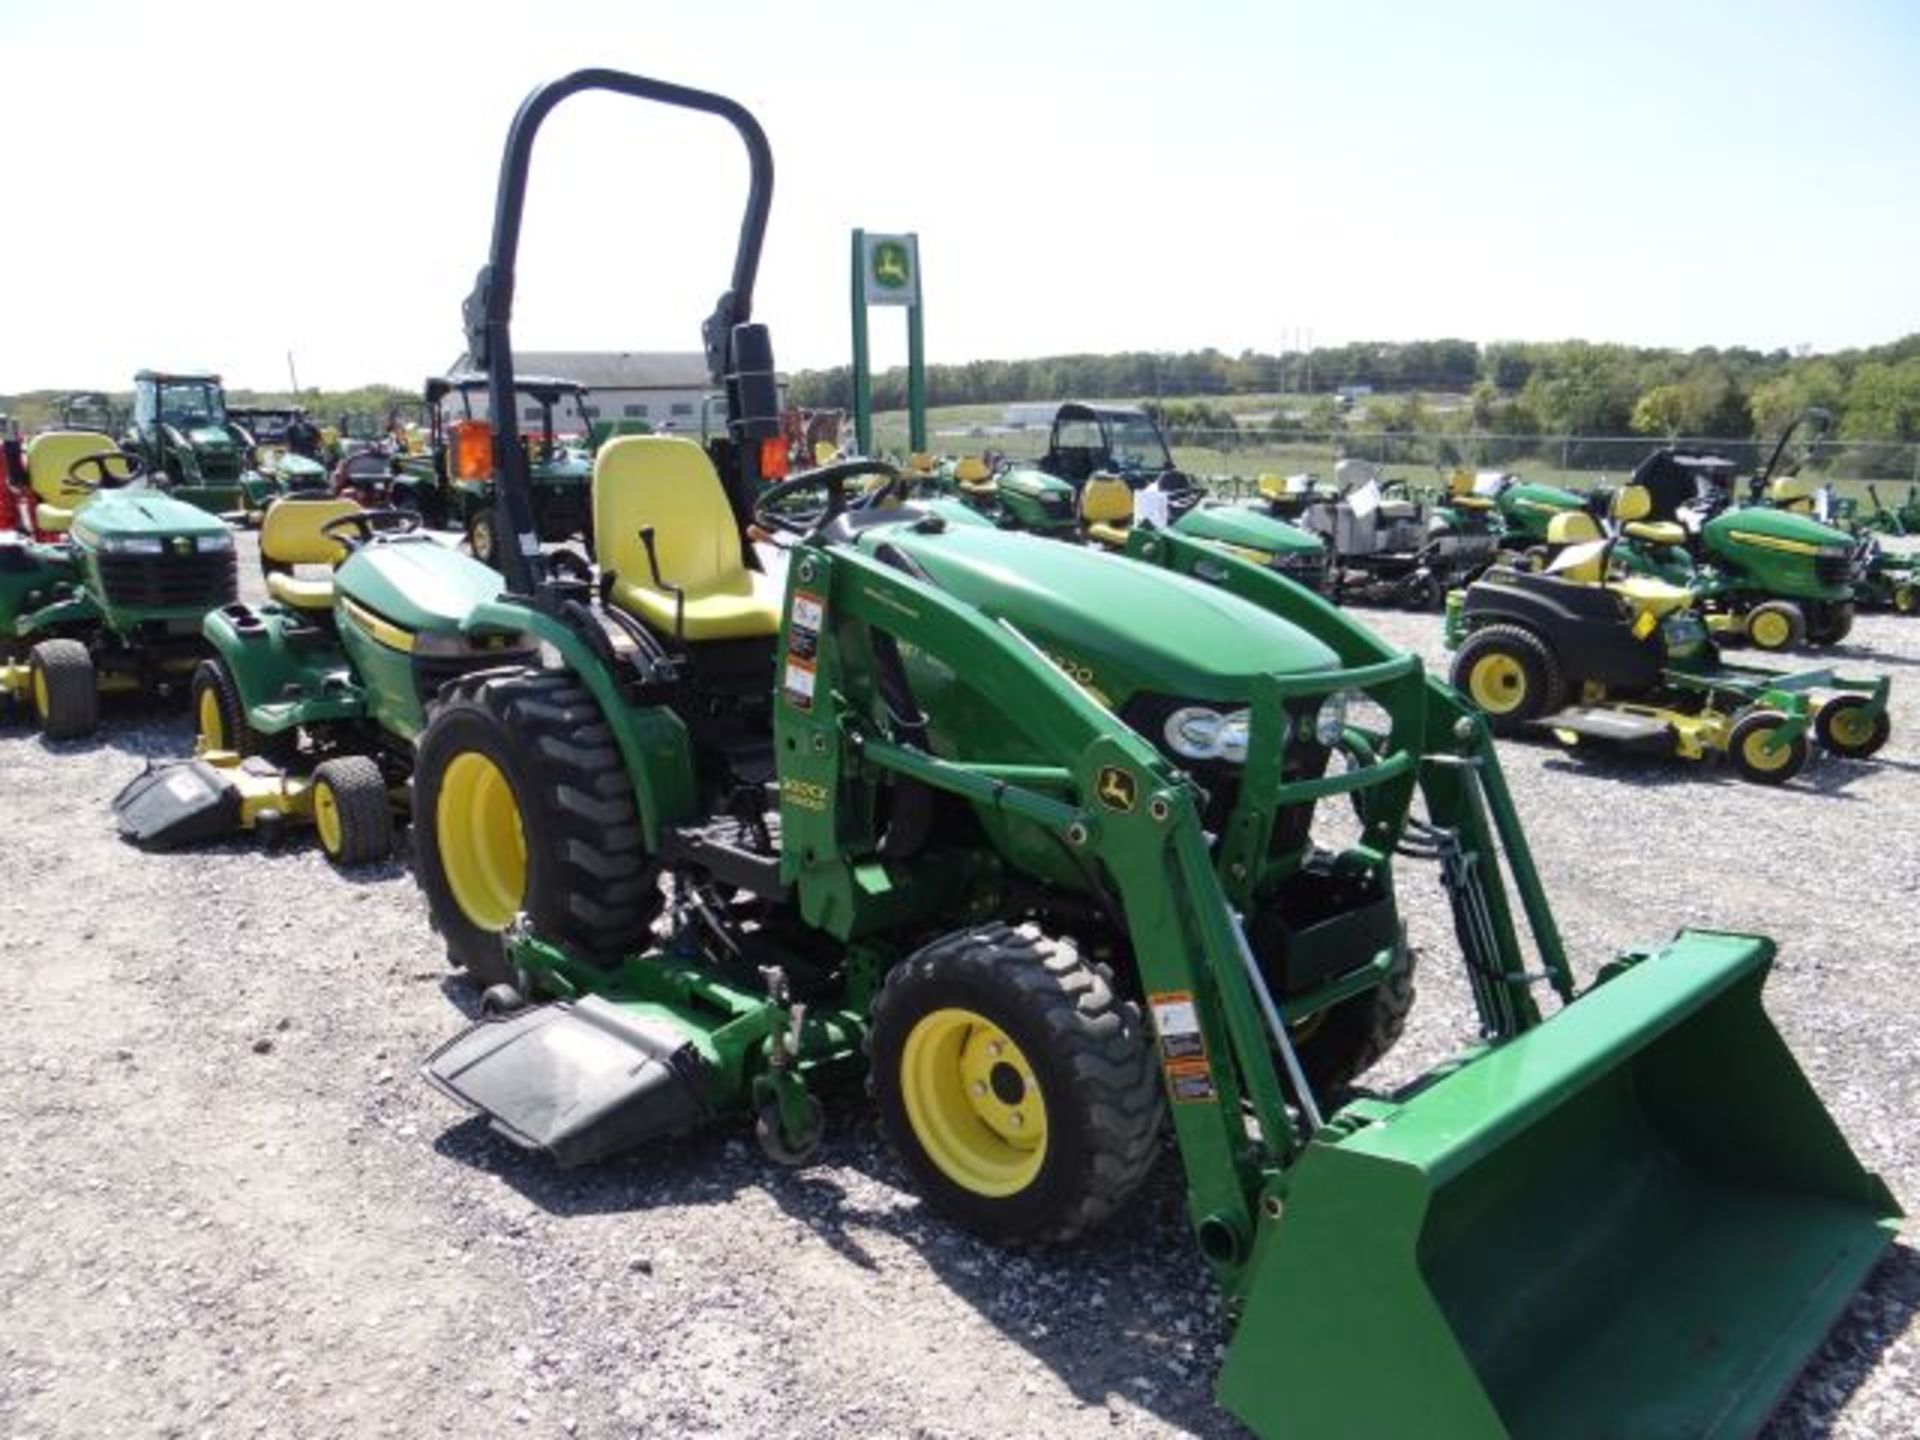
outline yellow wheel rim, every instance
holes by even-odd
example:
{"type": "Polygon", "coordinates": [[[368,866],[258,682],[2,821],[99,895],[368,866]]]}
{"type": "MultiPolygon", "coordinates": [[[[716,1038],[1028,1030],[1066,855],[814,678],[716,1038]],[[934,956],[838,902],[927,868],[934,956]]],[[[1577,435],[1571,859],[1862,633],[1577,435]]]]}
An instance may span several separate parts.
{"type": "Polygon", "coordinates": [[[202,690],[197,707],[197,723],[201,751],[224,750],[229,748],[217,695],[211,687],[202,690]]]}
{"type": "Polygon", "coordinates": [[[1003,1030],[979,1014],[960,1008],[944,1008],[924,1016],[908,1034],[900,1060],[900,1086],[909,1124],[929,1159],[954,1183],[975,1194],[997,1198],[1015,1194],[1032,1184],[1044,1163],[1047,1147],[1047,1107],[1028,1058],[1003,1030]]]}
{"type": "Polygon", "coordinates": [[[1858,749],[1869,743],[1874,731],[1874,722],[1867,718],[1866,707],[1855,704],[1844,704],[1828,712],[1826,726],[1829,738],[1837,747],[1845,749],[1858,749]]]}
{"type": "Polygon", "coordinates": [[[340,855],[342,847],[342,824],[337,798],[330,785],[322,782],[315,785],[313,795],[313,818],[322,847],[329,856],[340,855]]]}
{"type": "Polygon", "coordinates": [[[1487,654],[1474,663],[1468,677],[1468,686],[1471,697],[1477,706],[1486,713],[1504,715],[1517,710],[1527,699],[1527,677],[1524,665],[1511,655],[1496,652],[1487,654]]]}
{"type": "Polygon", "coordinates": [[[1920,607],[1920,594],[1913,586],[1903,585],[1895,590],[1893,598],[1893,607],[1897,613],[1910,614],[1920,607]]]}
{"type": "Polygon", "coordinates": [[[47,685],[44,671],[36,667],[32,670],[31,683],[33,703],[38,717],[44,722],[48,716],[50,705],[47,685]]]}
{"type": "Polygon", "coordinates": [[[1790,621],[1779,612],[1769,611],[1753,617],[1750,623],[1750,633],[1755,643],[1763,648],[1782,648],[1790,641],[1792,630],[1790,621]]]}
{"type": "Polygon", "coordinates": [[[442,866],[454,900],[468,921],[484,931],[503,931],[523,906],[527,881],[527,849],[520,809],[506,777],[494,761],[479,752],[469,751],[458,755],[445,771],[436,805],[436,828],[442,866]]]}
{"type": "Polygon", "coordinates": [[[1742,741],[1742,758],[1752,769],[1770,773],[1786,768],[1790,764],[1793,746],[1783,741],[1777,741],[1778,729],[1771,727],[1750,732],[1742,741]]]}

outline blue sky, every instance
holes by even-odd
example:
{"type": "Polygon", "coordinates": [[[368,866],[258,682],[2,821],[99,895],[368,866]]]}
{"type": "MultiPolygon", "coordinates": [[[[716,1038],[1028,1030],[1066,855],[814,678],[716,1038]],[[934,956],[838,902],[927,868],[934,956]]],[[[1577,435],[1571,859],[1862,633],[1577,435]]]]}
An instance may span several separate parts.
{"type": "MultiPolygon", "coordinates": [[[[458,307],[484,254],[499,149],[513,106],[535,82],[586,63],[618,66],[731,93],[759,113],[773,139],[779,177],[759,302],[787,367],[845,361],[847,230],[856,225],[921,233],[929,352],[938,360],[1129,348],[1277,348],[1309,332],[1318,343],[1444,335],[1836,348],[1920,330],[1919,6],[1894,3],[1456,3],[918,4],[400,3],[143,5],[13,0],[0,13],[2,162],[17,216],[0,241],[0,389],[125,383],[140,364],[213,365],[241,384],[281,384],[292,348],[304,383],[413,382],[459,350],[458,307]]],[[[516,335],[524,348],[689,348],[726,274],[744,174],[728,133],[711,123],[596,98],[565,107],[543,133],[529,209],[516,335]]],[[[876,360],[900,358],[901,326],[878,325],[876,360]]]]}

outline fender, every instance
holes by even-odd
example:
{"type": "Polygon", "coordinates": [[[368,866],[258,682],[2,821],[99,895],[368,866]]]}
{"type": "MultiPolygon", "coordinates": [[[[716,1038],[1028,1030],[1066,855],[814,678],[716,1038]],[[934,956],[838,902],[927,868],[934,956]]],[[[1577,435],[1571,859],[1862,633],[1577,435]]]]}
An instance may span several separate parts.
{"type": "Polygon", "coordinates": [[[303,725],[363,718],[368,714],[369,695],[355,680],[337,643],[307,639],[312,629],[278,606],[253,607],[238,602],[207,613],[201,634],[235,679],[251,728],[265,734],[279,734],[303,725]],[[300,639],[289,638],[294,631],[304,632],[300,639]]]}
{"type": "Polygon", "coordinates": [[[76,590],[39,609],[18,617],[14,627],[14,638],[25,640],[63,630],[71,626],[93,626],[104,622],[104,613],[91,592],[76,590]]]}

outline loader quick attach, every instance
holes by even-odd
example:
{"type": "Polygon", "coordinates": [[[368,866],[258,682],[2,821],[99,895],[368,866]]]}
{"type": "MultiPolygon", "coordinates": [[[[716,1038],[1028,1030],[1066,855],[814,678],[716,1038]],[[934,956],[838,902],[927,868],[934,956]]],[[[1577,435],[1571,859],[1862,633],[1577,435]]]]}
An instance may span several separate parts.
{"type": "MultiPolygon", "coordinates": [[[[834,1081],[865,1076],[912,1183],[954,1221],[1007,1242],[1070,1241],[1115,1214],[1149,1171],[1169,1117],[1185,1172],[1189,1219],[1234,1328],[1218,1387],[1222,1402],[1263,1436],[1725,1436],[1757,1429],[1891,1240],[1898,1206],[1854,1157],[1760,1005],[1773,947],[1764,938],[1695,931],[1612,959],[1584,991],[1576,983],[1483,722],[1449,689],[1308,590],[1192,536],[1136,525],[1121,557],[963,523],[903,499],[906,477],[868,460],[737,492],[761,529],[797,531],[783,584],[747,567],[719,469],[686,440],[626,436],[599,452],[594,480],[599,589],[550,573],[534,547],[507,552],[509,595],[476,607],[464,624],[531,636],[545,659],[476,674],[443,692],[416,752],[416,872],[455,960],[488,984],[489,1016],[434,1052],[425,1073],[511,1140],[574,1164],[701,1124],[750,1119],[769,1156],[797,1163],[817,1146],[834,1081]],[[1395,857],[1432,865],[1448,896],[1480,1034],[1465,1054],[1397,1092],[1355,1095],[1348,1083],[1394,1042],[1411,1002],[1411,958],[1394,897],[1395,857]],[[1355,813],[1357,835],[1322,844],[1314,823],[1319,806],[1355,813]],[[806,523],[783,507],[810,484],[827,495],[806,523]]],[[[773,171],[759,126],[731,100],[614,72],[587,70],[536,91],[510,132],[491,262],[468,312],[497,389],[510,392],[512,259],[534,130],[566,95],[597,88],[720,116],[747,141],[754,186],[711,355],[730,389],[733,479],[755,481],[761,375],[772,355],[750,301],[773,171]]],[[[513,530],[525,530],[525,474],[509,405],[503,413],[501,496],[513,530]]]]}

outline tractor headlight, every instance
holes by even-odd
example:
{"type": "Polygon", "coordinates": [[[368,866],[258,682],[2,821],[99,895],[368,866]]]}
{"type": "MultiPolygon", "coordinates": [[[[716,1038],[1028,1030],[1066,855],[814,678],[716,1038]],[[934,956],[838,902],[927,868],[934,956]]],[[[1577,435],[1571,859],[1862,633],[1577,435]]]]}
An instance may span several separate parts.
{"type": "Polygon", "coordinates": [[[200,553],[220,553],[231,552],[234,548],[234,540],[231,532],[223,531],[216,534],[203,535],[198,538],[197,548],[200,553]]]}
{"type": "Polygon", "coordinates": [[[157,556],[163,553],[163,545],[160,538],[151,536],[102,536],[99,542],[102,552],[112,554],[149,555],[157,556]]]}
{"type": "Polygon", "coordinates": [[[1166,744],[1177,755],[1188,760],[1224,760],[1239,763],[1246,759],[1251,718],[1245,710],[1224,714],[1205,706],[1188,706],[1178,710],[1168,717],[1162,731],[1166,744]]]}
{"type": "Polygon", "coordinates": [[[1339,743],[1343,735],[1347,721],[1348,693],[1342,690],[1329,696],[1322,702],[1314,717],[1313,726],[1314,737],[1321,745],[1331,748],[1339,743]]]}

